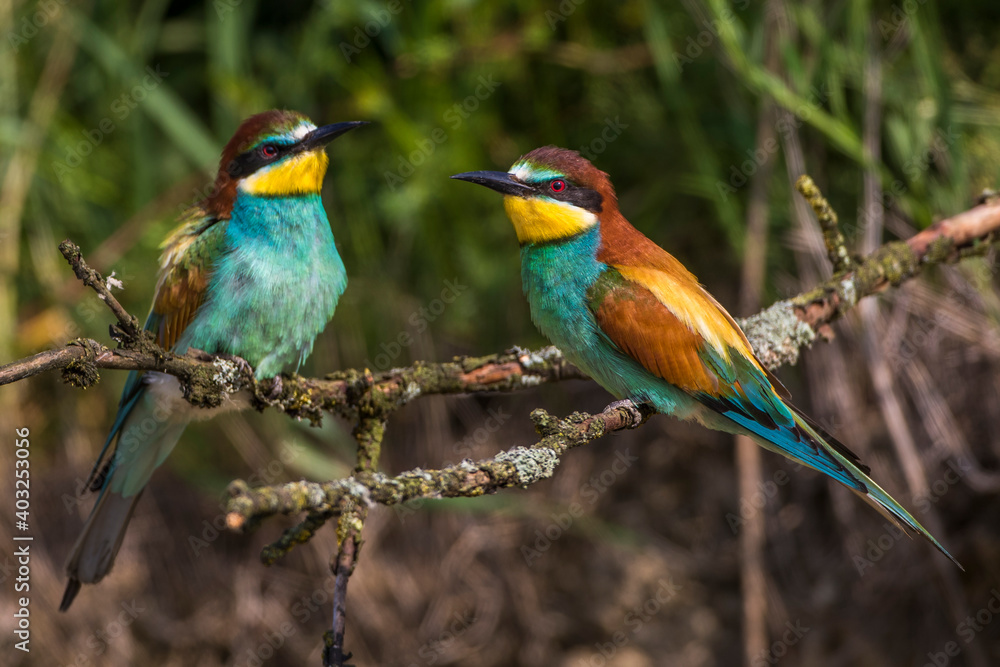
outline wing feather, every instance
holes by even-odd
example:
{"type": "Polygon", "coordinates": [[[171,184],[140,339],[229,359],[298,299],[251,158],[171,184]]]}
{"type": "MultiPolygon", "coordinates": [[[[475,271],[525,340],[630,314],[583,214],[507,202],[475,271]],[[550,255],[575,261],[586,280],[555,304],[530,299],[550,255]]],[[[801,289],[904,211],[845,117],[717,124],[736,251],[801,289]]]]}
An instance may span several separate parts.
{"type": "Polygon", "coordinates": [[[154,326],[159,344],[167,349],[172,349],[203,303],[214,262],[223,250],[224,234],[227,221],[209,215],[198,207],[187,214],[180,224],[161,246],[163,250],[160,261],[160,275],[147,328],[154,326]]]}
{"type": "Polygon", "coordinates": [[[715,301],[694,282],[694,286],[700,293],[691,293],[690,286],[679,285],[667,274],[649,269],[638,270],[628,267],[610,266],[590,290],[591,308],[600,327],[613,341],[651,373],[690,393],[704,392],[714,395],[737,379],[732,373],[731,357],[735,354],[752,357],[752,351],[739,329],[715,301]],[[664,297],[667,293],[671,297],[669,304],[664,297]]]}
{"type": "MultiPolygon", "coordinates": [[[[674,312],[674,299],[669,305],[658,295],[665,290],[663,284],[651,288],[648,281],[655,278],[656,272],[646,270],[641,273],[643,283],[625,277],[619,267],[608,267],[591,290],[591,309],[600,328],[614,343],[651,373],[681,389],[707,407],[775,446],[785,455],[820,471],[857,490],[866,488],[856,475],[825,450],[830,447],[860,467],[856,455],[836,440],[825,443],[815,437],[795,419],[796,410],[782,399],[736,324],[721,307],[702,290],[701,311],[690,310],[684,319],[695,322],[694,326],[688,324],[674,312]],[[723,341],[718,348],[713,341],[723,341]],[[710,327],[711,333],[702,335],[710,327]]],[[[698,303],[699,295],[686,294],[687,304],[698,303]]]]}
{"type": "Polygon", "coordinates": [[[889,518],[921,534],[955,563],[959,564],[929,532],[897,502],[867,476],[869,472],[854,453],[815,424],[788,402],[789,392],[760,363],[739,326],[676,259],[639,232],[615,210],[602,217],[602,243],[597,259],[609,267],[591,290],[591,308],[600,327],[609,338],[653,374],[681,388],[712,411],[744,428],[759,444],[824,473],[848,487],[889,518]]]}
{"type": "MultiPolygon", "coordinates": [[[[144,326],[145,330],[155,333],[159,344],[166,349],[172,349],[183,331],[190,323],[203,301],[214,260],[222,251],[226,221],[209,214],[198,205],[183,214],[177,227],[161,246],[160,272],[153,304],[144,326]]],[[[143,384],[144,371],[131,371],[128,375],[119,404],[119,409],[114,423],[85,485],[96,492],[102,488],[114,459],[106,455],[140,394],[143,384]]]]}
{"type": "Polygon", "coordinates": [[[622,280],[602,297],[594,312],[599,326],[624,352],[636,360],[648,371],[690,393],[697,392],[716,393],[719,389],[719,378],[702,361],[699,350],[704,340],[687,326],[668,309],[664,307],[650,291],[622,280]]]}

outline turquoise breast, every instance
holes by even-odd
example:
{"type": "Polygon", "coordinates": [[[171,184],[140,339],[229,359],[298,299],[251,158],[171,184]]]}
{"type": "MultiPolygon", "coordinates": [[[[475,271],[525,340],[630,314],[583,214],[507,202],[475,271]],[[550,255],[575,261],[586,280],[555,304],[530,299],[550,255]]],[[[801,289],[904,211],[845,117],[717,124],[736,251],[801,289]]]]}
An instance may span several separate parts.
{"type": "Polygon", "coordinates": [[[651,402],[659,412],[687,414],[695,402],[680,390],[652,374],[625,353],[601,331],[590,307],[588,291],[608,266],[596,258],[600,243],[599,226],[588,231],[567,239],[541,244],[524,244],[521,250],[523,288],[530,307],[532,319],[540,331],[571,361],[618,399],[630,398],[640,402],[651,402]]]}
{"type": "Polygon", "coordinates": [[[287,368],[296,369],[311,353],[314,339],[326,326],[346,285],[346,273],[340,257],[319,195],[276,198],[260,197],[239,193],[226,229],[224,251],[213,267],[204,303],[178,343],[180,351],[190,346],[210,352],[233,354],[246,359],[254,368],[258,378],[272,377],[287,368]]]}

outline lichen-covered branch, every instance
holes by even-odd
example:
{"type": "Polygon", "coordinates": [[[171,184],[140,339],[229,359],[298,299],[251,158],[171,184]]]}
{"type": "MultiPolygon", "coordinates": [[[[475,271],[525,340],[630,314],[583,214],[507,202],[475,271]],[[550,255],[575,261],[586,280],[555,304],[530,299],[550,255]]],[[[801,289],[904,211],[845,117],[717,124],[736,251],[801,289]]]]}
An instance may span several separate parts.
{"type": "Polygon", "coordinates": [[[797,189],[808,202],[816,215],[821,228],[828,256],[833,266],[834,275],[851,270],[853,262],[847,248],[845,239],[839,227],[837,215],[819,189],[808,175],[802,175],[795,184],[797,189]]]}
{"type": "Polygon", "coordinates": [[[197,406],[216,408],[227,394],[247,389],[254,397],[254,406],[261,410],[274,405],[295,417],[304,417],[318,423],[324,410],[348,417],[356,417],[359,410],[384,410],[398,408],[421,395],[478,392],[507,392],[565,379],[586,379],[585,375],[568,362],[557,349],[552,346],[533,351],[516,349],[501,353],[474,357],[456,357],[453,361],[437,363],[418,362],[411,366],[375,373],[353,370],[330,374],[324,380],[285,374],[280,394],[273,395],[274,383],[271,379],[256,381],[249,371],[228,359],[216,358],[198,351],[178,356],[150,344],[145,351],[124,348],[111,349],[92,339],[77,339],[60,349],[46,351],[0,367],[0,386],[52,370],[62,370],[67,383],[80,387],[89,387],[99,381],[99,370],[153,370],[177,376],[188,401],[197,406]]]}
{"type": "MultiPolygon", "coordinates": [[[[271,565],[297,545],[307,542],[318,529],[334,516],[338,516],[342,519],[338,527],[338,537],[343,538],[343,517],[349,514],[353,515],[356,529],[359,534],[368,504],[350,501],[334,510],[327,508],[307,508],[309,513],[303,521],[286,530],[280,539],[264,547],[261,554],[261,560],[266,565],[271,565]]],[[[358,443],[356,473],[376,472],[381,451],[381,446],[386,426],[386,419],[382,417],[368,417],[362,419],[352,433],[358,443]]]]}
{"type": "Polygon", "coordinates": [[[418,362],[410,366],[377,373],[354,370],[338,372],[321,379],[283,375],[280,393],[274,394],[275,382],[269,379],[257,381],[249,370],[227,358],[216,358],[197,351],[178,356],[161,349],[142,351],[124,348],[113,350],[92,339],[77,339],[63,348],[43,352],[0,367],[0,385],[24,379],[43,372],[61,369],[67,382],[80,387],[89,387],[99,381],[99,370],[154,370],[178,377],[186,399],[198,407],[217,407],[227,394],[245,390],[251,393],[255,408],[278,407],[291,416],[319,423],[324,412],[331,412],[353,420],[363,413],[388,413],[423,395],[481,392],[508,392],[565,379],[586,379],[585,375],[566,360],[558,350],[552,346],[533,351],[516,348],[506,352],[475,357],[457,357],[451,361],[438,363],[418,362]]]}
{"type": "Polygon", "coordinates": [[[438,470],[413,470],[391,477],[376,471],[357,472],[349,478],[326,482],[296,482],[252,489],[240,479],[229,486],[227,524],[231,529],[240,530],[250,521],[277,514],[298,514],[302,512],[338,513],[359,506],[396,505],[424,498],[476,497],[512,487],[525,487],[551,477],[562,455],[568,450],[588,443],[610,432],[636,427],[652,413],[648,407],[639,405],[638,420],[632,410],[620,407],[610,408],[599,414],[574,413],[565,419],[558,419],[542,409],[533,410],[531,417],[541,438],[531,446],[517,446],[488,459],[474,462],[469,460],[438,470]]]}
{"type": "MultiPolygon", "coordinates": [[[[338,551],[331,561],[331,569],[335,578],[333,600],[333,616],[331,629],[324,634],[324,646],[323,659],[324,667],[342,667],[352,655],[343,648],[346,626],[346,599],[348,582],[355,569],[362,544],[362,533],[368,509],[364,503],[355,503],[339,515],[337,527],[338,551]]],[[[369,473],[377,471],[386,424],[386,415],[367,415],[360,420],[353,433],[358,444],[356,473],[369,473]]]]}
{"type": "Polygon", "coordinates": [[[349,513],[342,516],[338,524],[338,551],[331,564],[335,577],[333,596],[333,621],[331,629],[324,633],[323,667],[341,667],[353,654],[344,650],[344,639],[346,631],[346,606],[347,584],[357,564],[357,559],[360,546],[360,527],[349,536],[345,536],[343,540],[339,539],[340,531],[339,527],[353,513],[349,513]]]}
{"type": "Polygon", "coordinates": [[[257,381],[247,366],[191,349],[186,355],[176,355],[157,345],[151,334],[138,328],[136,317],[127,313],[108,288],[106,279],[86,263],[78,246],[67,240],[59,246],[78,278],[94,289],[120,322],[114,336],[120,348],[112,349],[92,339],[78,339],[57,350],[48,350],[0,367],[0,386],[52,370],[62,370],[64,379],[75,386],[90,387],[100,380],[100,369],[159,371],[178,377],[186,399],[198,407],[216,407],[230,394],[243,390],[249,391],[258,410],[275,405],[292,416],[320,422],[323,412],[332,412],[353,419],[363,415],[386,415],[420,395],[515,390],[547,382],[586,376],[566,361],[556,348],[549,347],[536,351],[516,350],[478,357],[463,357],[442,363],[418,362],[411,366],[374,374],[367,370],[346,370],[317,379],[285,375],[278,393],[273,380],[257,381]]]}
{"type": "Polygon", "coordinates": [[[826,334],[828,325],[841,317],[862,299],[913,278],[929,265],[952,263],[971,256],[984,256],[994,251],[1000,238],[1000,201],[989,201],[957,215],[940,221],[907,240],[887,243],[858,263],[852,271],[837,275],[813,289],[792,298],[774,303],[763,311],[740,322],[759,358],[769,368],[796,363],[801,349],[811,343],[817,336],[826,334]]]}
{"type": "Polygon", "coordinates": [[[126,335],[135,338],[140,337],[140,330],[137,319],[126,311],[112,294],[109,287],[109,279],[105,279],[101,274],[87,265],[83,260],[81,251],[79,247],[67,239],[59,245],[59,250],[73,269],[75,274],[85,285],[94,289],[100,299],[106,303],[118,320],[122,330],[126,335]]]}

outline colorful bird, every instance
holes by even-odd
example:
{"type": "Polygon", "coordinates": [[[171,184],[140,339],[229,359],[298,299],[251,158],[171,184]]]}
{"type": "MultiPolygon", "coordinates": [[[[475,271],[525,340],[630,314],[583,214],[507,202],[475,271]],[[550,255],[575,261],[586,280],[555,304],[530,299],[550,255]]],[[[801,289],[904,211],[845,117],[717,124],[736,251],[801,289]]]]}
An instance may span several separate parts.
{"type": "MultiPolygon", "coordinates": [[[[254,368],[257,379],[274,377],[286,367],[297,368],[311,353],[315,337],[326,327],[346,286],[345,268],[338,253],[320,194],[329,159],[324,148],[329,141],[366,122],[346,122],[317,127],[299,112],[272,110],[245,119],[224,149],[212,193],[181,216],[179,225],[163,243],[157,288],[145,326],[162,347],[181,355],[191,348],[214,354],[242,358],[254,368]]],[[[153,471],[167,458],[188,422],[242,406],[237,398],[212,411],[195,408],[184,400],[175,377],[156,372],[131,372],[127,379],[116,418],[86,486],[101,493],[66,564],[69,581],[59,610],[67,611],[83,583],[98,583],[111,569],[133,511],[153,471]]]]}
{"type": "Polygon", "coordinates": [[[615,404],[635,410],[634,404],[647,403],[660,413],[697,421],[712,429],[747,435],[760,445],[829,476],[851,489],[893,522],[902,522],[959,564],[919,522],[868,476],[869,469],[848,449],[787,401],[789,393],[759,361],[738,324],[682,264],[632,226],[618,210],[617,197],[608,176],[574,151],[549,146],[536,149],[518,159],[509,172],[481,171],[458,174],[451,178],[477,183],[504,194],[504,206],[520,242],[522,284],[535,325],[563,354],[621,401],[615,404]]]}

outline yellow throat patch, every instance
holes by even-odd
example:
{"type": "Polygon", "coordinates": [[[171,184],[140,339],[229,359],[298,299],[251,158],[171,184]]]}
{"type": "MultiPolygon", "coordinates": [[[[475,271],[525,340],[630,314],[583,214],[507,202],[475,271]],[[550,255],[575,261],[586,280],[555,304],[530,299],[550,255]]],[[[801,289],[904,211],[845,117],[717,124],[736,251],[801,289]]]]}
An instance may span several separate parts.
{"type": "Polygon", "coordinates": [[[509,195],[504,197],[504,207],[513,224],[520,243],[542,243],[570,237],[587,230],[597,224],[598,218],[594,213],[570,204],[533,198],[526,198],[509,195]]]}
{"type": "Polygon", "coordinates": [[[267,169],[263,169],[246,178],[240,185],[241,189],[250,194],[261,196],[277,197],[319,193],[322,188],[323,179],[330,160],[323,149],[307,151],[279,163],[267,169]]]}

